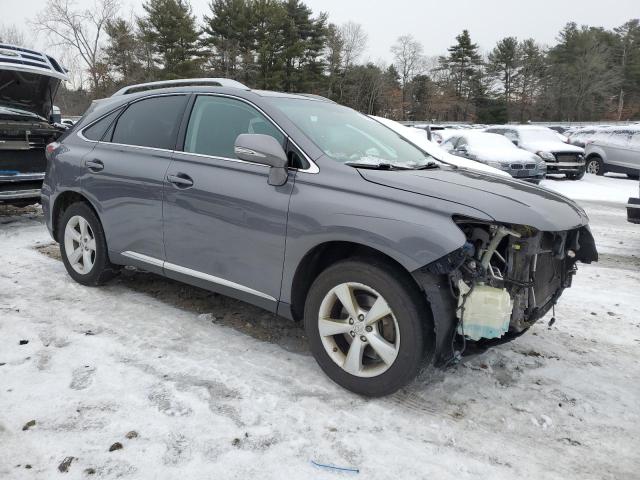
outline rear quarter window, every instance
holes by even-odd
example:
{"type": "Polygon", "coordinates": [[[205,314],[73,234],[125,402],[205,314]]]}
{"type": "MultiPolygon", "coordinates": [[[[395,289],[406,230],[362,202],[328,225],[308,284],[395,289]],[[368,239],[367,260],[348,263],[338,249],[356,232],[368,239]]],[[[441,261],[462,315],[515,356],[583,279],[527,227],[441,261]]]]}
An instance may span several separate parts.
{"type": "Polygon", "coordinates": [[[104,138],[106,133],[112,125],[115,120],[121,109],[117,109],[96,122],[92,125],[86,128],[82,131],[82,135],[89,140],[95,141],[99,141],[104,138]]]}

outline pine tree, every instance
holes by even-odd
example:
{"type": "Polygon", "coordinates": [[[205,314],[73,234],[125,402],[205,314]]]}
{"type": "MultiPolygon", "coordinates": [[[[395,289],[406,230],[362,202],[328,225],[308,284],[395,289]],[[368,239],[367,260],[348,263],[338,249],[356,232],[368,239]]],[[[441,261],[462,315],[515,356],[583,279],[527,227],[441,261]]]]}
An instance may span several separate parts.
{"type": "Polygon", "coordinates": [[[506,37],[498,42],[495,48],[489,53],[487,67],[487,73],[502,84],[504,104],[506,105],[507,115],[507,121],[509,118],[510,108],[515,85],[520,67],[520,51],[516,37],[506,37]]]}
{"type": "Polygon", "coordinates": [[[162,75],[166,78],[181,78],[197,76],[200,72],[200,62],[198,46],[199,35],[196,26],[195,17],[191,12],[191,6],[184,0],[149,0],[142,6],[147,15],[137,20],[143,40],[153,45],[153,51],[162,69],[162,75]]]}
{"type": "Polygon", "coordinates": [[[212,0],[209,6],[211,12],[211,16],[205,16],[204,36],[202,42],[206,47],[211,48],[212,65],[214,72],[222,76],[247,81],[249,67],[243,61],[250,55],[252,42],[251,21],[251,2],[247,0],[212,0]]]}

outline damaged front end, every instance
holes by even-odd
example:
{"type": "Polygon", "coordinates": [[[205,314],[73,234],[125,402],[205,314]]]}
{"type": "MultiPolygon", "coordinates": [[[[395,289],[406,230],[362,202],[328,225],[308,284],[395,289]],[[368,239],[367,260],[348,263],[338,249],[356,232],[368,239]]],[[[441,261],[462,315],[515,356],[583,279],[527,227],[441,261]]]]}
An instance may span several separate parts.
{"type": "Polygon", "coordinates": [[[436,321],[436,328],[440,337],[440,356],[446,356],[447,338],[451,343],[456,333],[464,339],[475,340],[501,338],[506,334],[514,336],[524,331],[549,311],[556,303],[564,290],[570,286],[577,269],[576,262],[590,263],[598,259],[595,242],[587,225],[564,231],[546,232],[527,226],[491,223],[467,218],[453,218],[465,235],[466,241],[462,247],[421,269],[421,275],[439,279],[439,299],[432,298],[435,292],[426,292],[433,307],[434,300],[447,304],[447,295],[443,293],[445,282],[448,289],[448,301],[454,305],[448,309],[449,321],[436,321]]]}

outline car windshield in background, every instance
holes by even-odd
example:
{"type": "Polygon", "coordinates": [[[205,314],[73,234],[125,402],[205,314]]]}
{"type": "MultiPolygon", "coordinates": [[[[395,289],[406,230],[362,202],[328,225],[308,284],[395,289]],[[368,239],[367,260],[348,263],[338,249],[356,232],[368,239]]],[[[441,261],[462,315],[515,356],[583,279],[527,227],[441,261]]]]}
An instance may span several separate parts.
{"type": "Polygon", "coordinates": [[[547,141],[558,142],[560,141],[557,133],[550,129],[539,128],[541,129],[523,129],[519,131],[521,137],[523,142],[534,142],[547,141]]]}
{"type": "Polygon", "coordinates": [[[274,97],[269,99],[330,158],[339,162],[363,167],[367,166],[376,167],[383,166],[395,168],[424,168],[435,165],[435,159],[427,155],[398,134],[374,120],[353,110],[336,104],[303,99],[274,97]]]}

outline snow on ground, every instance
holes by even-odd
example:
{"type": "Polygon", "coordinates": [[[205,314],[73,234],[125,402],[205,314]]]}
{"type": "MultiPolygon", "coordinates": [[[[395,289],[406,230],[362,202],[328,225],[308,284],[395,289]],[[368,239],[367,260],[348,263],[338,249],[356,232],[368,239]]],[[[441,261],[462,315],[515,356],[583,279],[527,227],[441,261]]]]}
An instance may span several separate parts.
{"type": "Polygon", "coordinates": [[[326,378],[307,351],[302,329],[247,305],[147,274],[130,272],[102,288],[85,288],[71,281],[58,258],[38,210],[16,211],[0,209],[0,479],[100,478],[185,479],[411,478],[464,479],[623,479],[636,477],[640,444],[640,304],[640,227],[625,223],[622,195],[614,196],[623,180],[588,176],[582,182],[548,181],[547,186],[592,201],[584,202],[603,256],[598,264],[581,266],[572,288],[561,298],[554,327],[547,327],[549,316],[515,341],[471,357],[450,369],[427,372],[405,389],[388,398],[369,400],[340,389],[326,378]],[[361,469],[359,474],[338,473],[313,466],[310,460],[361,469]],[[594,185],[616,203],[598,203],[594,185]],[[57,468],[67,458],[73,457],[65,476],[57,468]],[[118,441],[123,448],[108,451],[118,441]],[[33,419],[35,425],[22,430],[33,419]]]}
{"type": "Polygon", "coordinates": [[[607,174],[604,176],[598,176],[587,174],[579,181],[567,181],[564,177],[558,176],[551,176],[541,182],[541,186],[558,192],[573,199],[590,201],[627,203],[629,197],[638,197],[639,189],[638,180],[629,179],[626,175],[616,174],[607,174]]]}

